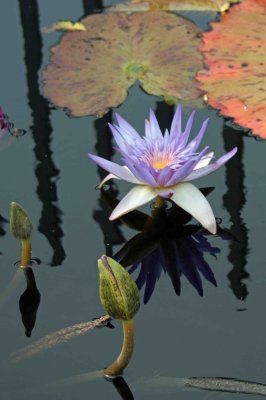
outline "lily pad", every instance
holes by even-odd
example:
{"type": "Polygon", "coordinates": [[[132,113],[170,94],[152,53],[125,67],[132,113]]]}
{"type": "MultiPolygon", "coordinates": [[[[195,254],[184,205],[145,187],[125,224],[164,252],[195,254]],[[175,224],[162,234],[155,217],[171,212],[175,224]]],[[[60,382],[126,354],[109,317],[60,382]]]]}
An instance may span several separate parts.
{"type": "Polygon", "coordinates": [[[159,10],[168,11],[215,11],[222,12],[226,10],[230,7],[230,0],[131,0],[125,3],[120,3],[108,8],[106,12],[132,12],[155,11],[159,10]]]}
{"type": "Polygon", "coordinates": [[[116,107],[125,100],[129,88],[137,79],[147,93],[163,97],[168,103],[176,103],[180,100],[188,100],[197,98],[202,94],[195,79],[196,72],[203,68],[203,61],[202,56],[198,50],[201,41],[198,28],[188,20],[169,13],[160,11],[129,15],[122,13],[92,15],[80,21],[85,27],[87,31],[66,32],[63,36],[61,42],[52,49],[51,63],[43,73],[44,81],[44,93],[57,106],[67,108],[73,116],[95,115],[102,116],[111,108],[116,107]]]}
{"type": "Polygon", "coordinates": [[[201,87],[206,93],[209,105],[219,109],[223,115],[233,118],[237,124],[252,130],[254,134],[266,138],[266,42],[266,0],[247,0],[229,9],[228,13],[222,16],[221,22],[212,23],[212,31],[203,34],[203,45],[201,49],[205,58],[207,69],[198,73],[197,78],[201,83],[201,87]]]}

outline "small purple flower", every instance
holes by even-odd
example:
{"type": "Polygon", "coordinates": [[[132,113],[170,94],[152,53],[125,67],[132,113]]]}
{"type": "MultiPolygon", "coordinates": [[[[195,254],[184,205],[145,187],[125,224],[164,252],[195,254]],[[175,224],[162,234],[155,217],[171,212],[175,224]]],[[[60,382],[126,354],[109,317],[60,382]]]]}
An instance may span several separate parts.
{"type": "Polygon", "coordinates": [[[147,203],[156,197],[169,198],[199,221],[211,233],[216,234],[216,221],[210,205],[203,195],[190,181],[204,176],[218,169],[230,159],[236,152],[238,148],[235,148],[214,162],[210,163],[213,158],[213,152],[210,152],[208,145],[198,153],[198,149],[207,127],[208,119],[204,121],[200,130],[194,139],[188,142],[195,114],[194,110],[189,117],[184,131],[182,131],[182,110],[180,104],[174,115],[170,130],[162,134],[154,112],[150,110],[150,119],[145,121],[145,134],[142,138],[133,127],[120,116],[116,115],[118,125],[109,125],[117,145],[117,149],[121,155],[122,166],[98,156],[89,154],[90,158],[101,167],[111,173],[101,182],[100,187],[111,178],[120,179],[136,184],[120,202],[109,217],[111,221],[147,203]]]}
{"type": "Polygon", "coordinates": [[[8,130],[11,125],[11,123],[8,118],[4,113],[2,108],[0,105],[0,132],[8,130]]]}

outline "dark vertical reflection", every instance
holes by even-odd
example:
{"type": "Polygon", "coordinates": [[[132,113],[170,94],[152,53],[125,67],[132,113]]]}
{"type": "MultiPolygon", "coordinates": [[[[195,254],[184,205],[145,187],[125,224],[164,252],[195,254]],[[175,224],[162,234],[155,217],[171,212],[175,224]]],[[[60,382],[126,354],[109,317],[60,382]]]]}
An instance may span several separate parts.
{"type": "Polygon", "coordinates": [[[26,289],[21,296],[19,300],[19,307],[21,314],[22,321],[25,328],[25,336],[30,337],[36,321],[37,311],[39,307],[40,303],[41,296],[36,284],[35,278],[32,269],[29,267],[23,270],[26,279],[27,285],[26,289]]]}
{"type": "Polygon", "coordinates": [[[94,12],[95,12],[99,11],[103,9],[103,1],[101,0],[82,0],[83,4],[84,16],[92,14],[94,12]]]}
{"type": "Polygon", "coordinates": [[[226,151],[230,150],[235,146],[237,146],[238,150],[235,156],[226,165],[226,184],[228,189],[223,199],[225,207],[230,215],[232,224],[231,230],[236,239],[230,243],[230,251],[227,259],[232,263],[233,269],[229,272],[228,277],[230,281],[230,286],[234,294],[239,299],[244,301],[248,294],[247,285],[242,281],[250,276],[245,269],[247,263],[248,245],[248,232],[245,224],[241,216],[241,212],[246,202],[244,180],[245,178],[243,162],[242,163],[244,149],[243,134],[225,125],[223,136],[224,136],[224,146],[226,151]]]}
{"type": "Polygon", "coordinates": [[[174,113],[174,106],[171,106],[166,103],[162,101],[163,102],[156,102],[156,108],[155,113],[161,129],[163,133],[164,133],[167,128],[169,130],[170,128],[174,113]]]}
{"type": "Polygon", "coordinates": [[[6,231],[4,227],[5,224],[8,224],[9,221],[7,220],[0,214],[0,236],[4,236],[6,233],[6,231]]]}
{"type": "MultiPolygon", "coordinates": [[[[100,226],[104,236],[105,249],[108,256],[113,256],[113,246],[123,243],[125,240],[119,228],[120,222],[109,222],[109,216],[111,212],[109,208],[104,201],[99,190],[99,202],[100,210],[94,210],[93,216],[100,226]]],[[[95,148],[96,154],[111,161],[113,154],[112,135],[109,128],[108,123],[112,122],[112,113],[110,110],[106,115],[101,118],[96,120],[94,124],[97,135],[97,140],[95,148]]],[[[110,189],[109,189],[116,198],[118,194],[118,190],[116,188],[116,184],[110,181],[110,189]]],[[[100,181],[107,175],[106,171],[98,167],[99,181],[100,181]]]]}
{"type": "Polygon", "coordinates": [[[28,99],[32,112],[33,124],[31,128],[33,139],[35,143],[34,151],[36,158],[36,165],[35,172],[38,182],[37,193],[42,204],[42,212],[38,229],[46,237],[54,252],[51,262],[52,267],[62,264],[65,257],[65,252],[61,242],[63,234],[60,226],[61,222],[61,213],[56,204],[58,199],[57,194],[56,181],[59,175],[59,171],[55,166],[52,157],[52,153],[50,145],[51,140],[52,128],[50,122],[50,112],[48,103],[44,97],[40,94],[38,79],[38,74],[42,60],[42,42],[39,27],[38,5],[36,0],[19,0],[20,14],[24,40],[26,71],[27,69],[28,99]]]}

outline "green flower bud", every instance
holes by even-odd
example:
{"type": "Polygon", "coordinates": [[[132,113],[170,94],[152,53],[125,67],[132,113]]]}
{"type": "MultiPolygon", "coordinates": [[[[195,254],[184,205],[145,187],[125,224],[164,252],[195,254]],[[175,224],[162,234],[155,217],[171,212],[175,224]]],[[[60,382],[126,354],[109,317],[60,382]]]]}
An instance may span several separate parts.
{"type": "Polygon", "coordinates": [[[28,215],[24,209],[17,203],[12,201],[11,205],[10,220],[10,230],[14,237],[21,240],[30,239],[32,230],[32,224],[28,215]]]}
{"type": "Polygon", "coordinates": [[[128,272],[117,262],[111,258],[104,255],[98,261],[98,265],[100,276],[100,297],[102,305],[109,315],[114,319],[127,320],[131,320],[139,309],[140,305],[140,300],[139,291],[134,281],[128,272]]]}

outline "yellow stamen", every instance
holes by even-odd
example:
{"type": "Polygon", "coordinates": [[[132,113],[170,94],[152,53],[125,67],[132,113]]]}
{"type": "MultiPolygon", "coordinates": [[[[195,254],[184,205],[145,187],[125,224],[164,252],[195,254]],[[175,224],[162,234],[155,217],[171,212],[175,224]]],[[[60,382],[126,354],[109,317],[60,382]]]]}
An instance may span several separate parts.
{"type": "Polygon", "coordinates": [[[154,160],[156,161],[152,162],[152,167],[156,169],[162,169],[166,167],[168,165],[169,165],[167,161],[165,160],[154,160]]]}

